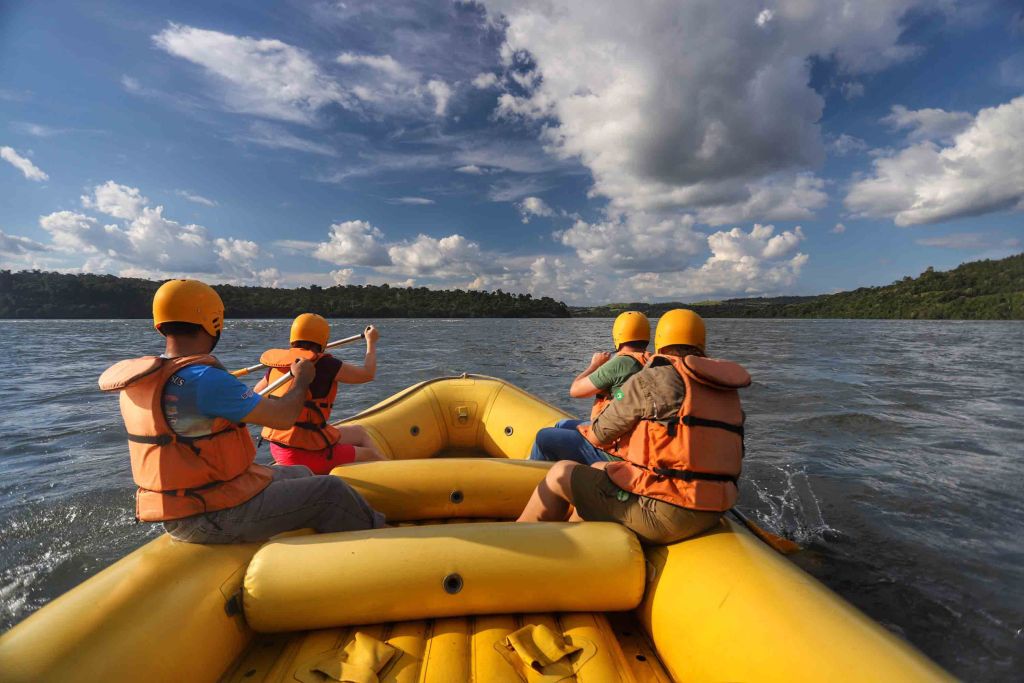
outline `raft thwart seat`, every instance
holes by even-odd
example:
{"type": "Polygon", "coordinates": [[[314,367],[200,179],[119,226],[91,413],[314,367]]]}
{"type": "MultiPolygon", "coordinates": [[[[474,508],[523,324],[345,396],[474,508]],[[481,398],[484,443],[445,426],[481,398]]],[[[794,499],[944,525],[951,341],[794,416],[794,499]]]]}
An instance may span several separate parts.
{"type": "Polygon", "coordinates": [[[538,612],[624,611],[638,607],[645,588],[645,558],[637,537],[620,525],[609,523],[537,523],[485,522],[434,526],[404,527],[287,538],[267,543],[255,554],[246,572],[243,587],[243,604],[247,623],[257,632],[277,632],[329,628],[357,624],[475,615],[538,612]]]}

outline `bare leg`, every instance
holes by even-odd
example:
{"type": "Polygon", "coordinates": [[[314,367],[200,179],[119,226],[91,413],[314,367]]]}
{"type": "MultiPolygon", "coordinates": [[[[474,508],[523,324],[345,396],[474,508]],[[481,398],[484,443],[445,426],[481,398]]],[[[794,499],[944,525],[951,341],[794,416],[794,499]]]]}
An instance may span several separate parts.
{"type": "Polygon", "coordinates": [[[357,425],[351,426],[337,426],[340,435],[339,443],[349,444],[356,447],[356,462],[379,460],[386,459],[384,455],[378,450],[373,440],[365,428],[357,425]],[[360,457],[360,449],[369,453],[367,457],[360,457]]]}
{"type": "Polygon", "coordinates": [[[596,469],[605,470],[608,465],[611,464],[609,461],[600,461],[591,464],[590,466],[596,469]]]}
{"type": "Polygon", "coordinates": [[[552,466],[543,480],[535,490],[525,508],[517,521],[524,522],[547,521],[566,521],[569,517],[572,500],[571,483],[572,472],[577,467],[583,466],[571,461],[559,461],[552,466]]]}
{"type": "Polygon", "coordinates": [[[356,446],[354,447],[355,453],[355,457],[354,462],[365,462],[380,461],[385,459],[382,454],[375,449],[356,446]]]}

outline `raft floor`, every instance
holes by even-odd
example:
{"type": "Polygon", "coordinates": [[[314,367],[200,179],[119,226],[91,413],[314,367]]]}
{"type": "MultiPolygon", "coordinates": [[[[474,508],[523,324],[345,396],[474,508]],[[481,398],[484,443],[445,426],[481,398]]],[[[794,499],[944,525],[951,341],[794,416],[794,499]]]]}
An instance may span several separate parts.
{"type": "Polygon", "coordinates": [[[303,673],[326,652],[345,646],[360,632],[396,647],[400,653],[379,673],[381,683],[451,683],[464,681],[491,682],[541,681],[546,679],[531,671],[525,679],[494,647],[510,633],[526,624],[544,624],[574,640],[582,638],[596,645],[595,655],[585,662],[576,675],[561,680],[587,683],[627,681],[667,683],[671,681],[631,612],[619,613],[576,613],[479,616],[413,621],[282,634],[257,635],[246,650],[221,680],[227,683],[292,682],[306,679],[303,673]]]}
{"type": "MultiPolygon", "coordinates": [[[[586,683],[672,683],[633,612],[613,613],[563,613],[494,615],[421,620],[278,634],[256,634],[248,647],[221,679],[222,683],[294,683],[310,679],[305,673],[310,665],[332,650],[345,647],[360,632],[394,646],[400,653],[380,672],[379,683],[431,683],[552,681],[532,672],[517,671],[495,648],[508,634],[528,624],[545,625],[571,640],[582,639],[596,645],[595,655],[581,665],[576,675],[559,680],[586,683]]],[[[500,520],[453,518],[399,523],[400,527],[500,520]]]]}

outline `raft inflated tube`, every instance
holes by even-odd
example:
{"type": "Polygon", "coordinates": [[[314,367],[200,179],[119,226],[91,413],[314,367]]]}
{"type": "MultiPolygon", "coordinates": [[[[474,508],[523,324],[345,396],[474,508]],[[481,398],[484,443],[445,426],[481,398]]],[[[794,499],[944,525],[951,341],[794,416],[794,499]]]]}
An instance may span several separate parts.
{"type": "Polygon", "coordinates": [[[636,536],[620,525],[612,523],[525,523],[501,522],[394,528],[290,538],[265,544],[256,554],[245,572],[243,602],[247,623],[258,632],[284,632],[406,620],[502,613],[623,611],[635,608],[641,602],[645,585],[645,557],[636,536]]]}
{"type": "Polygon", "coordinates": [[[341,477],[361,494],[371,506],[383,513],[390,522],[425,520],[471,518],[514,519],[519,516],[537,485],[541,482],[552,463],[489,458],[459,458],[455,459],[428,459],[420,461],[385,461],[348,465],[334,469],[332,475],[341,477]]]}

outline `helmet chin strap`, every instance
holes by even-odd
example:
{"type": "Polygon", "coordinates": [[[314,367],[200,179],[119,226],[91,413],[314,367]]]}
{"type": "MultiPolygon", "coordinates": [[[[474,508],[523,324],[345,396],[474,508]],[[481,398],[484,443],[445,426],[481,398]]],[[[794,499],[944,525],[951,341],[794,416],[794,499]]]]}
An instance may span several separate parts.
{"type": "Polygon", "coordinates": [[[210,352],[213,353],[212,352],[216,347],[221,337],[221,333],[219,330],[218,332],[213,338],[213,342],[210,348],[210,352]]]}

